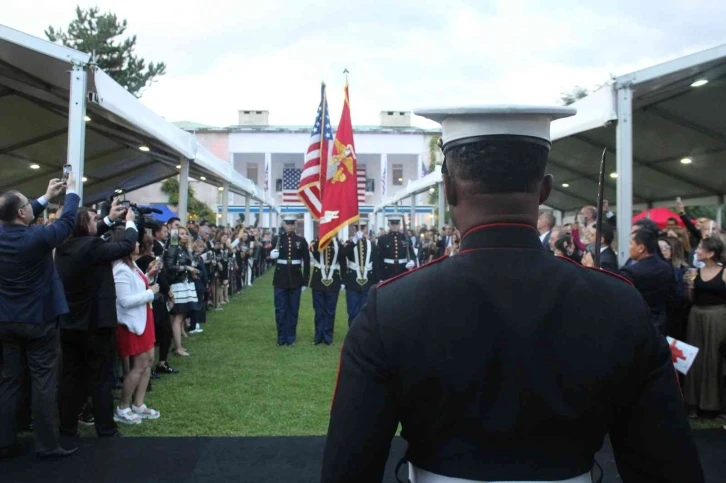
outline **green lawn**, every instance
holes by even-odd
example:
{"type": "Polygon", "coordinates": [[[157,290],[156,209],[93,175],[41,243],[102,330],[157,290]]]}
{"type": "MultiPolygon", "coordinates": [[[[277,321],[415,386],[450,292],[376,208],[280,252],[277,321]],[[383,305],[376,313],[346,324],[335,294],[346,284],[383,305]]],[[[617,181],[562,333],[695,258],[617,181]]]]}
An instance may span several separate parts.
{"type": "MultiPolygon", "coordinates": [[[[166,375],[153,383],[153,390],[147,397],[147,405],[161,411],[161,419],[132,426],[124,425],[121,429],[126,436],[261,436],[324,435],[327,431],[329,411],[334,388],[341,344],[347,331],[347,315],[343,291],[337,309],[335,343],[330,346],[312,346],[313,332],[313,309],[310,289],[303,293],[298,328],[298,341],[294,347],[277,347],[270,272],[233,298],[223,311],[208,312],[208,323],[204,325],[204,333],[190,336],[185,342],[185,347],[193,356],[186,358],[172,356],[170,363],[182,372],[177,375],[166,375]]],[[[721,423],[714,420],[698,420],[693,422],[694,429],[720,427],[721,423]]],[[[81,427],[81,431],[88,437],[96,434],[92,428],[81,427]]]]}
{"type": "Polygon", "coordinates": [[[153,390],[147,397],[147,405],[161,411],[161,419],[154,421],[145,421],[139,425],[123,425],[122,432],[129,436],[233,436],[324,435],[327,431],[330,405],[334,388],[341,345],[347,331],[345,292],[341,292],[336,318],[334,345],[311,346],[314,334],[311,290],[302,293],[297,342],[293,347],[277,347],[273,302],[272,272],[268,272],[253,285],[232,298],[222,311],[210,311],[202,334],[191,335],[183,344],[192,355],[186,358],[171,356],[170,364],[181,371],[179,375],[164,375],[161,380],[153,381],[153,390]]]}

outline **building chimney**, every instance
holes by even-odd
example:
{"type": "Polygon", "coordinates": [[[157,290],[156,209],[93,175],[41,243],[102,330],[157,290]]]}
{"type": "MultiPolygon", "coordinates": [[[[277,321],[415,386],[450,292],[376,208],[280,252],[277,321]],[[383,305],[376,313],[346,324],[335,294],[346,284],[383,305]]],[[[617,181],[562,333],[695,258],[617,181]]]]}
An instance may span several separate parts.
{"type": "Polygon", "coordinates": [[[380,123],[382,127],[411,127],[411,111],[381,111],[380,116],[380,123]]]}
{"type": "Polygon", "coordinates": [[[265,110],[239,110],[238,113],[239,125],[254,126],[269,126],[269,111],[265,110]]]}

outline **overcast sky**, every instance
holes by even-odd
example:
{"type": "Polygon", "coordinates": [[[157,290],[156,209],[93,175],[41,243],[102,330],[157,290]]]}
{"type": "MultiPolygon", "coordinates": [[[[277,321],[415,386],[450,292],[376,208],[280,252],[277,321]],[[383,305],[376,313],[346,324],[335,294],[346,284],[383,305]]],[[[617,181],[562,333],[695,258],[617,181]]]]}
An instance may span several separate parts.
{"type": "MultiPolygon", "coordinates": [[[[272,124],[312,124],[319,99],[319,84],[323,79],[328,85],[331,116],[337,124],[342,104],[343,69],[348,66],[353,124],[377,124],[380,110],[409,110],[423,106],[498,103],[559,103],[559,94],[577,85],[593,88],[609,78],[726,42],[726,2],[718,0],[634,1],[435,0],[242,0],[234,1],[100,0],[88,4],[80,0],[81,7],[96,5],[129,20],[129,33],[138,35],[137,53],[149,60],[167,62],[167,73],[143,93],[142,102],[171,121],[188,120],[219,126],[237,124],[237,109],[267,109],[272,124]]],[[[73,17],[76,0],[27,0],[3,3],[0,23],[42,38],[46,26],[65,27],[73,17]]],[[[416,125],[431,126],[419,118],[416,125]]]]}

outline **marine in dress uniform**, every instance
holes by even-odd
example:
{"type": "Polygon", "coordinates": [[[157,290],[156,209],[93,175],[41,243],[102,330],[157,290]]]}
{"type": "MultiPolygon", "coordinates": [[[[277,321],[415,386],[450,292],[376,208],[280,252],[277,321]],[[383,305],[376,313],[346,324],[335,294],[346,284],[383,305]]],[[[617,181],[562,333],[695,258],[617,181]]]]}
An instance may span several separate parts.
{"type": "Polygon", "coordinates": [[[345,282],[348,317],[348,325],[351,326],[353,321],[367,301],[368,293],[371,287],[377,283],[377,271],[375,262],[378,256],[378,250],[376,246],[369,238],[367,228],[367,222],[360,220],[360,234],[356,242],[350,241],[344,245],[344,251],[346,262],[344,282],[345,282]]]}
{"type": "Polygon", "coordinates": [[[416,258],[411,241],[405,234],[401,233],[401,215],[387,215],[389,226],[389,232],[379,237],[377,242],[378,250],[378,256],[376,260],[380,280],[386,280],[406,272],[412,269],[416,266],[416,258]]]}
{"type": "Polygon", "coordinates": [[[366,308],[357,316],[344,342],[323,461],[322,483],[380,482],[393,437],[400,422],[408,448],[406,456],[410,481],[419,483],[502,481],[590,483],[594,457],[609,433],[621,479],[624,483],[703,482],[704,478],[665,338],[649,323],[649,309],[635,288],[619,276],[551,256],[542,246],[536,228],[539,206],[548,198],[554,179],[545,173],[550,144],[550,120],[575,114],[569,107],[540,108],[507,106],[416,111],[443,124],[444,163],[442,170],[445,194],[454,223],[463,234],[460,252],[383,283],[371,290],[366,308]]]}
{"type": "Polygon", "coordinates": [[[295,344],[301,292],[307,287],[310,274],[310,257],[308,244],[305,239],[294,232],[296,217],[288,215],[283,218],[286,232],[279,237],[277,247],[271,251],[271,257],[276,263],[275,273],[273,278],[275,313],[277,328],[277,342],[278,346],[295,344]]]}
{"type": "Polygon", "coordinates": [[[328,345],[332,344],[333,338],[336,309],[342,283],[341,272],[341,264],[345,259],[341,245],[335,237],[321,253],[318,248],[319,239],[314,240],[311,244],[311,252],[312,258],[311,263],[314,267],[310,284],[312,291],[315,316],[314,320],[315,330],[313,345],[324,343],[328,345]]]}

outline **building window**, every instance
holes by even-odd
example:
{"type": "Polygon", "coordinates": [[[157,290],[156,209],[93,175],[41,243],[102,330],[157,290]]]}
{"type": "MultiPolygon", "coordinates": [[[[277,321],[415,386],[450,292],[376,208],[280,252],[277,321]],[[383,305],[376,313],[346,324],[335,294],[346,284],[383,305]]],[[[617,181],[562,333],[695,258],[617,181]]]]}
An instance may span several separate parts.
{"type": "Polygon", "coordinates": [[[403,164],[392,164],[393,186],[403,186],[403,164]]]}
{"type": "Polygon", "coordinates": [[[366,187],[365,189],[366,193],[374,193],[375,189],[375,180],[367,177],[366,182],[366,187]]]}
{"type": "Polygon", "coordinates": [[[259,176],[258,164],[256,163],[251,163],[247,165],[247,172],[246,174],[247,178],[251,180],[255,185],[259,185],[259,179],[258,174],[259,176]]]}

